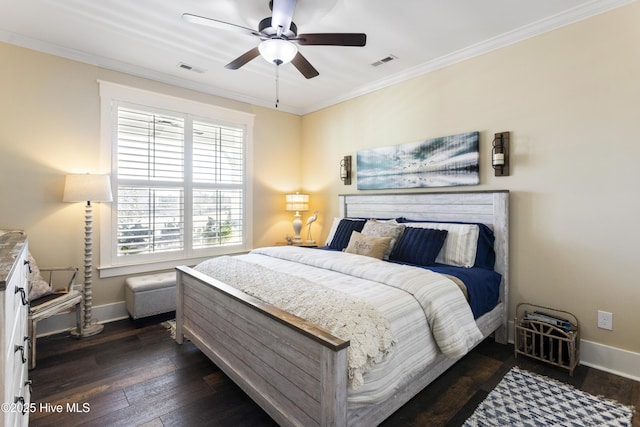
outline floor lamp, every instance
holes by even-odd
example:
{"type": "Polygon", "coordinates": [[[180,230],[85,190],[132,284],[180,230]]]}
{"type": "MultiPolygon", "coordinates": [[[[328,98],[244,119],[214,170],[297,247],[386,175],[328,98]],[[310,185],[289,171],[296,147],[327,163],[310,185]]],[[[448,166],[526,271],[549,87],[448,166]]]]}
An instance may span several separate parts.
{"type": "Polygon", "coordinates": [[[72,335],[79,338],[94,335],[99,333],[103,330],[104,326],[92,320],[92,228],[92,207],[91,202],[112,202],[112,196],[109,175],[82,174],[66,176],[63,201],[68,202],[86,202],[85,211],[85,250],[83,296],[83,322],[81,331],[76,329],[70,331],[72,335]]]}

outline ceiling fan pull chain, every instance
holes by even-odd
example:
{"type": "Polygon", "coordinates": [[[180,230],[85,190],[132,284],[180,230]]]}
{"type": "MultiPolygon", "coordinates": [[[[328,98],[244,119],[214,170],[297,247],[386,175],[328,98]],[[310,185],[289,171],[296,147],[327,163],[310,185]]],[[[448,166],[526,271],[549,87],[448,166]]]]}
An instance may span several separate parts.
{"type": "Polygon", "coordinates": [[[275,108],[278,108],[279,100],[279,64],[276,63],[276,101],[275,108]]]}

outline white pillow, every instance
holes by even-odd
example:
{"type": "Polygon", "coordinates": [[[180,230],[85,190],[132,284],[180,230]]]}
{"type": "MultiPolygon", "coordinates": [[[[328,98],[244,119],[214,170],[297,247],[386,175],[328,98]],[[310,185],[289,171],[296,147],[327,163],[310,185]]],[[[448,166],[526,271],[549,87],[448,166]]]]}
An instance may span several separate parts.
{"type": "Polygon", "coordinates": [[[464,267],[472,267],[475,263],[479,233],[479,227],[474,224],[462,224],[440,223],[425,222],[425,223],[415,222],[417,223],[405,223],[406,227],[428,228],[448,231],[444,244],[436,259],[437,264],[438,263],[464,267]]]}
{"type": "Polygon", "coordinates": [[[28,255],[28,259],[30,264],[30,271],[28,276],[29,288],[29,295],[28,297],[31,302],[41,297],[52,293],[53,291],[51,287],[47,281],[45,281],[41,275],[40,270],[35,260],[29,251],[28,255]]]}

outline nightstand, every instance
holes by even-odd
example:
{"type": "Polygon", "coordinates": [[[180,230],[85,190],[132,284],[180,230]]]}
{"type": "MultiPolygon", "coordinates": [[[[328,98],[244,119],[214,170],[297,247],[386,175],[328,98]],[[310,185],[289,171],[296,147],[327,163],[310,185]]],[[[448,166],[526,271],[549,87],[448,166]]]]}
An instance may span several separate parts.
{"type": "Polygon", "coordinates": [[[286,241],[280,241],[275,243],[276,246],[293,246],[309,248],[317,248],[319,244],[315,243],[302,242],[300,243],[293,243],[289,245],[286,241]]]}

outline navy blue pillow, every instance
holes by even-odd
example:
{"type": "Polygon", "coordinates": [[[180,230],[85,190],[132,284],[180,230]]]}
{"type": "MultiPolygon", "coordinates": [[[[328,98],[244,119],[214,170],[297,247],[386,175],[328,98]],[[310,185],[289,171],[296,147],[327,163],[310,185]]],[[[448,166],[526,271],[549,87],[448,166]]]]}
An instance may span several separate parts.
{"type": "Polygon", "coordinates": [[[487,225],[480,223],[474,223],[450,221],[410,220],[402,217],[396,219],[396,221],[400,223],[423,222],[435,222],[461,224],[474,224],[479,226],[479,235],[477,245],[477,249],[474,267],[479,267],[493,270],[495,265],[495,260],[496,256],[493,246],[494,246],[495,236],[492,230],[487,225]]]}
{"type": "Polygon", "coordinates": [[[345,249],[348,245],[352,232],[355,231],[361,232],[366,222],[366,220],[341,219],[335,232],[329,247],[331,249],[337,250],[341,250],[345,249]]]}
{"type": "Polygon", "coordinates": [[[496,256],[493,248],[494,246],[495,236],[492,230],[484,224],[478,223],[479,229],[479,234],[477,251],[475,263],[475,266],[493,270],[495,265],[495,260],[496,256]]]}
{"type": "Polygon", "coordinates": [[[433,265],[445,241],[448,231],[424,228],[407,227],[399,241],[390,256],[390,260],[413,264],[423,266],[428,266],[433,265]]]}

